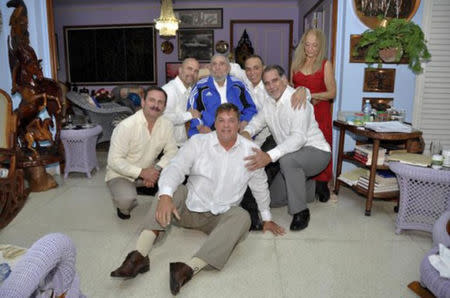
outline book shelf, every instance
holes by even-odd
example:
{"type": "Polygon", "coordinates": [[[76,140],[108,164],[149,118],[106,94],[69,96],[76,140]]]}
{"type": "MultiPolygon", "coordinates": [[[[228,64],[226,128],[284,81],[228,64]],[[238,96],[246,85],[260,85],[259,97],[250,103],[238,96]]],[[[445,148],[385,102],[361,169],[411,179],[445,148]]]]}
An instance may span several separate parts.
{"type": "Polygon", "coordinates": [[[389,169],[389,167],[385,165],[377,166],[378,155],[381,141],[386,141],[405,142],[409,148],[408,143],[418,138],[422,135],[422,132],[417,130],[409,133],[381,133],[347,124],[346,122],[337,120],[332,124],[339,129],[339,133],[338,156],[336,173],[335,178],[335,187],[334,192],[338,194],[341,183],[352,188],[356,192],[366,197],[365,215],[370,217],[371,213],[372,203],[374,198],[386,199],[400,196],[399,195],[399,191],[392,191],[376,193],[374,192],[376,171],[378,169],[389,169]],[[357,136],[364,137],[373,142],[372,158],[371,165],[366,165],[355,159],[352,152],[344,152],[344,146],[345,136],[347,132],[352,133],[357,136]],[[367,190],[357,185],[351,186],[339,180],[338,178],[341,174],[343,161],[351,162],[359,166],[367,167],[370,173],[369,178],[369,185],[367,190]]]}

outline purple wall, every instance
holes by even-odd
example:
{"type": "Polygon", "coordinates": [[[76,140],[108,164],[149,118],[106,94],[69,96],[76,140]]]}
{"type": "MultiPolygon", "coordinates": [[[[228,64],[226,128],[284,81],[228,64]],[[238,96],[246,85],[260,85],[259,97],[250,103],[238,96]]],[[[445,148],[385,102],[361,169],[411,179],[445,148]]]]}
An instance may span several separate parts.
{"type": "MultiPolygon", "coordinates": [[[[55,30],[59,38],[58,39],[60,66],[58,73],[58,78],[63,81],[66,81],[63,26],[118,24],[149,23],[160,16],[160,6],[159,1],[155,2],[130,1],[128,4],[95,4],[95,0],[90,4],[68,4],[62,3],[55,4],[54,10],[55,16],[55,30]]],[[[223,29],[214,29],[214,36],[215,42],[222,40],[229,42],[230,38],[229,27],[230,20],[243,19],[256,19],[260,20],[281,19],[294,19],[293,41],[296,45],[298,38],[298,18],[299,12],[297,0],[266,1],[259,1],[245,0],[243,1],[176,1],[174,7],[179,9],[188,8],[223,8],[223,29]]],[[[158,85],[163,85],[165,82],[165,62],[178,62],[177,43],[176,37],[170,40],[174,45],[174,51],[168,55],[162,53],[160,49],[161,42],[165,41],[157,36],[157,75],[158,85]]],[[[92,88],[99,88],[99,86],[95,86],[92,88]]]]}

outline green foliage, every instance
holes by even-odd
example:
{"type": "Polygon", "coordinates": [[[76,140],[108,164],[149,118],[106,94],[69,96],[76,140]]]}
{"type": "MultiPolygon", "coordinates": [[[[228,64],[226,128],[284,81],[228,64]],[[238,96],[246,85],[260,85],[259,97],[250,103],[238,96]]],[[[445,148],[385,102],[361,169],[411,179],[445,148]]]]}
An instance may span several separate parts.
{"type": "Polygon", "coordinates": [[[362,49],[367,49],[365,57],[366,62],[370,64],[378,63],[381,68],[382,61],[379,55],[379,51],[386,48],[395,48],[399,49],[397,57],[399,61],[402,55],[409,59],[409,68],[415,73],[419,73],[422,71],[421,62],[427,61],[431,56],[427,48],[424,33],[418,25],[410,21],[403,19],[398,19],[394,18],[389,21],[386,27],[378,27],[372,30],[366,30],[361,36],[361,38],[355,48],[353,55],[357,56],[358,51],[362,49]]]}

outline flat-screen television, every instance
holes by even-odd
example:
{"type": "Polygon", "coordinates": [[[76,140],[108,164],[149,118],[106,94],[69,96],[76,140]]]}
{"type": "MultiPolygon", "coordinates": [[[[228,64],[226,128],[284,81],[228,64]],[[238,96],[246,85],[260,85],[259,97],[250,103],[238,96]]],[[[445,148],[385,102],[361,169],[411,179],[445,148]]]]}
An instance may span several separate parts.
{"type": "Polygon", "coordinates": [[[153,24],[142,24],[130,25],[121,25],[81,26],[65,26],[64,28],[67,80],[78,85],[106,85],[129,84],[156,84],[156,70],[155,29],[153,24]]]}

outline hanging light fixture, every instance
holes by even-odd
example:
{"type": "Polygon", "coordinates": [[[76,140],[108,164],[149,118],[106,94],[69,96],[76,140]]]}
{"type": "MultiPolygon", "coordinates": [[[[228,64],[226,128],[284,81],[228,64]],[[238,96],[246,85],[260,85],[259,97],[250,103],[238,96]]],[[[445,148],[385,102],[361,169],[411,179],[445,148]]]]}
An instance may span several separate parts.
{"type": "Polygon", "coordinates": [[[159,35],[162,37],[170,37],[175,36],[179,25],[179,20],[175,16],[173,10],[172,0],[161,0],[161,13],[159,18],[154,20],[156,23],[156,29],[159,30],[159,35]]]}

